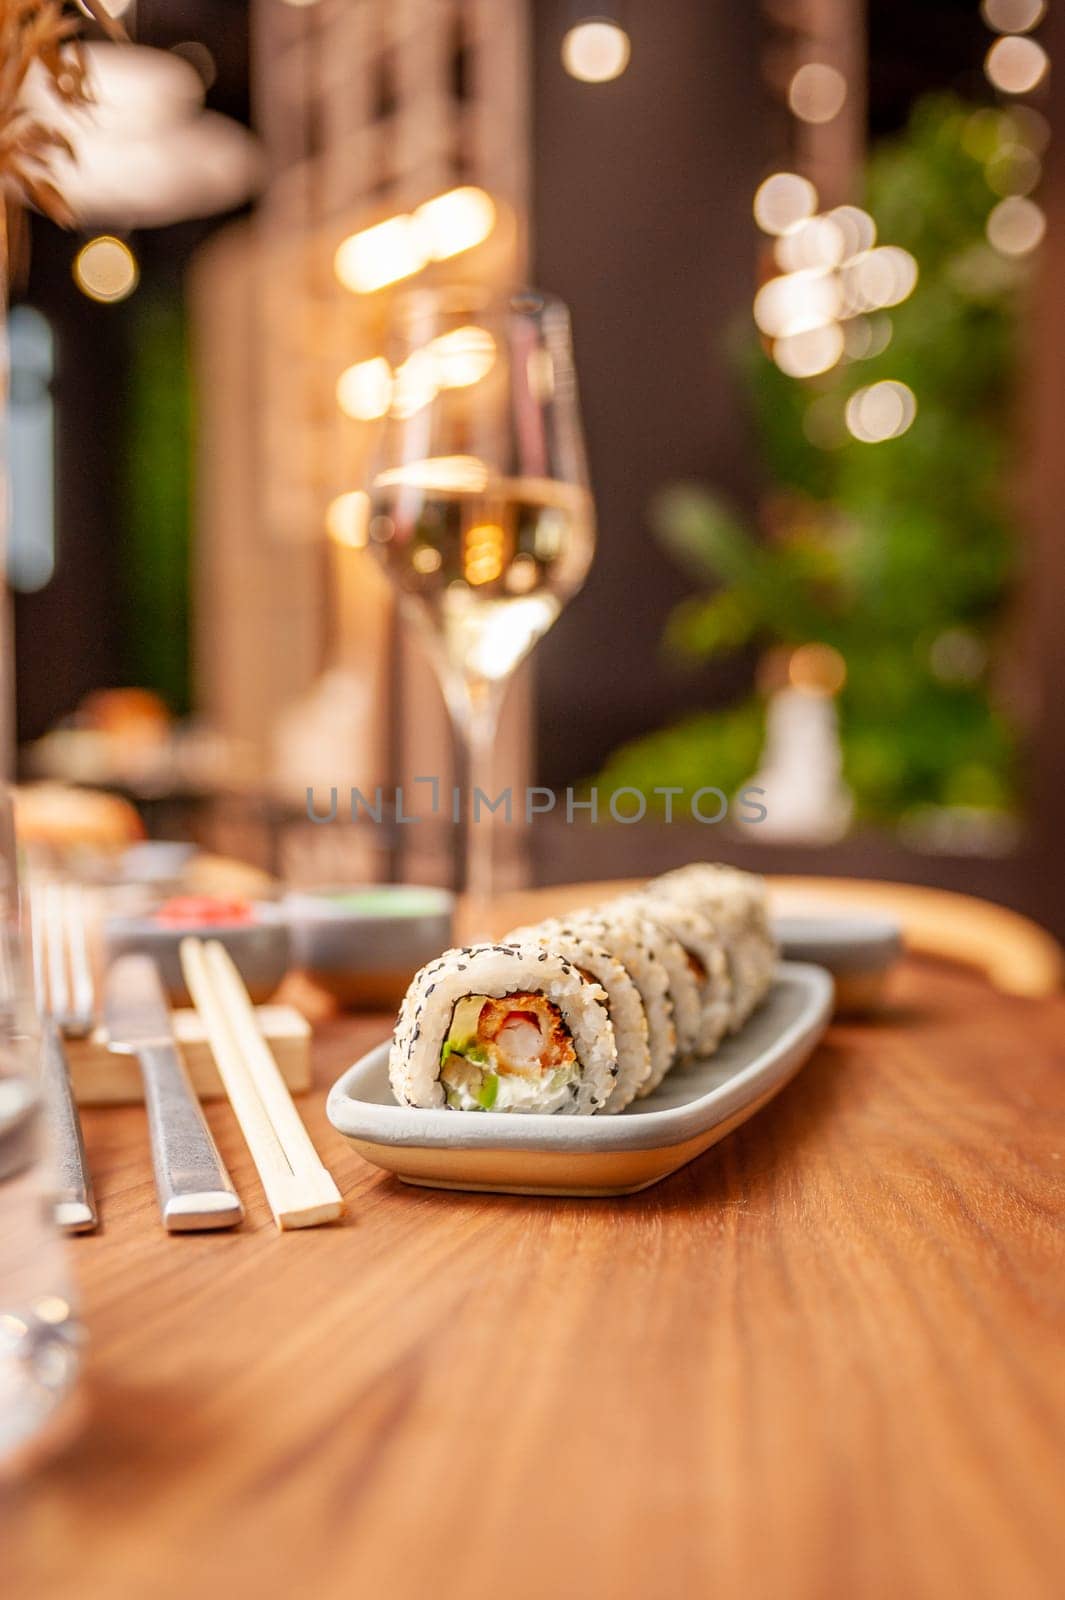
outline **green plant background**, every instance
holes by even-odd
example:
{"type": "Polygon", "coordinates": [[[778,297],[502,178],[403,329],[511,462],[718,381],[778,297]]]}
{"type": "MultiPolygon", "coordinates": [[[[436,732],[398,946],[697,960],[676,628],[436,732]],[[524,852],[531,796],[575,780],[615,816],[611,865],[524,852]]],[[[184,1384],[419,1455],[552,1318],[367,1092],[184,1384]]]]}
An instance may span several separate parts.
{"type": "MultiPolygon", "coordinates": [[[[654,531],[701,586],[668,620],[665,646],[684,659],[706,662],[739,651],[820,641],[842,652],[848,672],[838,703],[845,770],[859,817],[889,826],[915,808],[959,805],[1009,812],[1019,801],[1019,740],[1011,717],[996,692],[995,649],[1021,549],[1014,507],[1014,393],[1027,263],[994,252],[986,238],[987,217],[1011,182],[1011,165],[1030,167],[1035,125],[1026,116],[939,97],[920,103],[903,133],[871,151],[863,202],[876,221],[879,242],[903,246],[918,260],[920,277],[912,296],[889,313],[892,337],[879,355],[846,361],[816,380],[791,379],[776,368],[750,326],[741,357],[770,492],[763,501],[760,529],[754,532],[730,506],[704,488],[682,484],[664,491],[651,509],[654,531]],[[917,419],[901,437],[876,444],[858,443],[845,431],[844,408],[854,390],[882,379],[902,380],[917,396],[917,419]]],[[[739,705],[695,715],[628,744],[613,755],[599,781],[611,787],[712,784],[733,791],[754,773],[762,743],[764,704],[754,690],[739,705]]]]}

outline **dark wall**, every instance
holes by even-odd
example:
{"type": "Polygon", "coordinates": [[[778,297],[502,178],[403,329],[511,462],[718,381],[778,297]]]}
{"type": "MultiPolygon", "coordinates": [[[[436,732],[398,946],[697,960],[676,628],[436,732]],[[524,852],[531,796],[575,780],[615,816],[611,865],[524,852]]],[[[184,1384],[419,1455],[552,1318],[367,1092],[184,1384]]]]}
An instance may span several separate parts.
{"type": "MultiPolygon", "coordinates": [[[[96,305],[77,291],[71,273],[73,259],[88,233],[66,233],[37,215],[32,218],[28,273],[14,295],[39,309],[52,322],[56,339],[56,575],[41,592],[14,596],[18,736],[25,742],[41,735],[94,688],[134,682],[151,684],[180,711],[187,691],[173,683],[174,673],[151,672],[159,656],[159,629],[172,619],[146,602],[176,567],[163,568],[159,558],[165,528],[155,540],[150,495],[137,496],[138,483],[165,488],[165,472],[174,470],[173,452],[162,461],[147,448],[144,421],[147,379],[161,370],[151,345],[161,317],[181,318],[185,265],[210,231],[227,218],[206,218],[133,234],[130,241],[140,265],[140,286],[130,299],[118,305],[96,305]]],[[[248,21],[246,0],[140,0],[135,31],[140,42],[164,48],[195,39],[210,48],[216,74],[205,92],[208,108],[248,121],[248,21]]],[[[183,626],[185,592],[172,595],[175,626],[183,626]]],[[[179,568],[174,589],[183,587],[179,568]]]]}
{"type": "Polygon", "coordinates": [[[533,265],[535,280],[570,303],[599,527],[599,549],[588,584],[537,650],[540,781],[556,784],[590,772],[619,741],[661,724],[683,707],[728,699],[736,686],[725,673],[691,674],[666,661],[660,643],[664,620],[687,585],[649,533],[645,508],[656,490],[677,478],[698,477],[743,500],[752,498],[754,467],[740,386],[726,350],[729,325],[750,315],[756,245],[750,202],[770,153],[772,110],[760,86],[758,7],[725,0],[680,0],[629,7],[632,59],[623,77],[603,86],[576,83],[561,68],[560,43],[574,10],[560,0],[538,0],[534,6],[533,265]]]}

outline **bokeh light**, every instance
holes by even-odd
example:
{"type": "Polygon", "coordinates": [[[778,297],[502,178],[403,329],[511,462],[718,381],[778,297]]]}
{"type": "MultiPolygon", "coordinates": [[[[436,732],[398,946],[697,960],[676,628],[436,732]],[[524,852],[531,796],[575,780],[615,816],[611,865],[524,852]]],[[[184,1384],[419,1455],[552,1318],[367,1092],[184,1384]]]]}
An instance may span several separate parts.
{"type": "Polygon", "coordinates": [[[325,519],[327,532],[334,541],[349,548],[358,549],[366,546],[370,498],[363,490],[354,490],[338,495],[328,506],[325,519]]]}
{"type": "Polygon", "coordinates": [[[833,66],[819,61],[803,64],[795,73],[788,88],[788,102],[791,110],[796,117],[808,123],[821,124],[831,121],[839,114],[846,100],[847,83],[843,74],[833,66]]]}
{"type": "Polygon", "coordinates": [[[890,317],[883,315],[859,315],[847,321],[843,327],[845,353],[850,360],[872,359],[886,349],[892,337],[893,327],[890,317]]]}
{"type": "Polygon", "coordinates": [[[988,218],[986,229],[989,242],[1001,254],[1012,257],[1023,256],[1036,249],[1043,239],[1046,229],[1045,215],[1039,206],[1029,199],[1017,195],[1004,198],[992,211],[988,218]]]}
{"type": "Polygon", "coordinates": [[[845,685],[847,677],[846,661],[838,650],[827,644],[812,642],[797,647],[791,654],[788,661],[788,679],[792,687],[805,692],[830,696],[839,693],[845,685]]]}
{"type": "Polygon", "coordinates": [[[1044,153],[1050,141],[1051,131],[1049,121],[1041,112],[1026,104],[1013,104],[1010,109],[1010,122],[1016,130],[1016,136],[1037,156],[1044,153]]]}
{"type": "Polygon", "coordinates": [[[884,380],[858,390],[848,400],[845,412],[845,419],[848,430],[857,441],[871,443],[885,441],[900,436],[908,430],[916,415],[916,400],[912,391],[906,384],[893,380],[884,380]]]}
{"type": "Polygon", "coordinates": [[[818,201],[816,189],[809,180],[795,173],[778,172],[765,179],[756,191],[753,207],[755,220],[763,232],[772,235],[785,234],[815,213],[818,201]]]}
{"type": "Polygon", "coordinates": [[[427,575],[439,570],[442,565],[442,553],[432,545],[423,545],[416,548],[411,554],[411,563],[417,572],[427,575]]]}
{"type": "Polygon", "coordinates": [[[1002,196],[1029,194],[1037,185],[1041,176],[1041,163],[1037,154],[1026,145],[1014,143],[1001,146],[986,164],[985,173],[988,184],[993,192],[1002,196]]]}
{"type": "Polygon", "coordinates": [[[356,293],[373,293],[420,271],[427,263],[422,232],[410,215],[399,215],[359,232],[344,241],[337,250],[334,262],[336,274],[342,284],[356,293]]]}
{"type": "Polygon", "coordinates": [[[800,223],[789,232],[779,237],[774,247],[774,257],[781,268],[786,271],[814,268],[830,269],[839,266],[846,254],[846,240],[842,228],[829,217],[813,216],[800,223]]]}
{"type": "Polygon", "coordinates": [[[842,205],[834,208],[825,214],[826,220],[830,221],[841,231],[844,241],[844,260],[872,248],[876,240],[876,226],[872,217],[861,208],[851,205],[842,205]]]}
{"type": "Polygon", "coordinates": [[[909,252],[897,246],[880,246],[861,254],[849,261],[843,272],[844,309],[851,314],[898,305],[912,293],[918,278],[917,262],[909,252]]]}
{"type": "Polygon", "coordinates": [[[801,271],[772,279],[759,290],[754,302],[754,318],[762,332],[773,339],[784,339],[823,326],[836,318],[841,308],[841,292],[839,280],[835,275],[814,271],[801,271]]]}
{"type": "Polygon", "coordinates": [[[429,347],[436,365],[436,382],[440,388],[462,388],[477,383],[486,376],[494,364],[496,351],[495,340],[487,329],[473,325],[454,329],[435,338],[429,347]]]}
{"type": "Polygon", "coordinates": [[[833,322],[775,341],[772,351],[773,359],[780,370],[789,376],[800,378],[808,378],[827,371],[837,363],[844,351],[843,331],[838,323],[833,322]]]}
{"type": "Polygon", "coordinates": [[[582,82],[599,83],[614,80],[624,72],[630,59],[631,45],[627,32],[616,23],[604,18],[590,18],[579,22],[568,31],[564,37],[561,50],[562,62],[569,75],[582,82]]]}
{"type": "Polygon", "coordinates": [[[1049,60],[1043,46],[1027,36],[1009,35],[998,40],[992,45],[985,59],[985,71],[992,84],[1004,93],[1025,94],[1036,88],[1046,75],[1049,65],[1049,60]]]}
{"type": "Polygon", "coordinates": [[[503,527],[494,523],[483,523],[469,528],[464,538],[463,557],[463,571],[467,582],[474,586],[496,581],[503,573],[506,538],[503,527]]]}
{"type": "Polygon", "coordinates": [[[948,683],[969,683],[977,681],[988,665],[988,652],[986,644],[971,630],[961,627],[943,630],[933,641],[928,652],[929,663],[933,673],[939,680],[948,683]]]}
{"type": "Polygon", "coordinates": [[[423,348],[414,351],[396,370],[394,374],[391,400],[391,413],[394,418],[404,420],[416,414],[434,399],[438,389],[436,360],[430,350],[423,348]]]}
{"type": "Polygon", "coordinates": [[[422,270],[430,260],[446,260],[477,245],[490,235],[495,223],[496,207],[488,193],[474,186],[461,186],[430,199],[418,207],[413,215],[400,214],[353,234],[339,245],[334,258],[334,269],[340,282],[355,293],[366,294],[381,290],[422,270]]]}
{"type": "Polygon", "coordinates": [[[341,373],[336,386],[337,402],[343,413],[356,420],[371,420],[385,415],[388,410],[392,395],[393,379],[388,361],[381,356],[354,364],[341,373]]]}
{"type": "Polygon", "coordinates": [[[1001,33],[1015,34],[1024,33],[1035,27],[1042,20],[1046,9],[1045,0],[982,0],[981,13],[987,26],[1001,33]]]}
{"type": "Polygon", "coordinates": [[[415,210],[414,219],[421,236],[424,256],[438,261],[448,259],[483,242],[491,232],[495,222],[496,210],[493,200],[484,190],[474,186],[462,186],[446,192],[424,203],[415,210]]]}
{"type": "Polygon", "coordinates": [[[73,263],[73,276],[78,287],[87,297],[102,303],[116,303],[127,298],[136,287],[139,275],[137,261],[129,246],[122,240],[110,235],[101,235],[88,241],[79,251],[73,263]]]}

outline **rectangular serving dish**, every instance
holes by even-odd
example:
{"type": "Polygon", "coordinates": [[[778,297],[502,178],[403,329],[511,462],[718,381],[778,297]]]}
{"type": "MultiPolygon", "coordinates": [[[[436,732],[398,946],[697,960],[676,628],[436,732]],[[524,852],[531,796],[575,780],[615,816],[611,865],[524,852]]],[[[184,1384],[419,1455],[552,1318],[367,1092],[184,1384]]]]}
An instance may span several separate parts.
{"type": "Polygon", "coordinates": [[[781,962],[767,999],[738,1035],[727,1039],[713,1056],[670,1073],[653,1093],[618,1115],[580,1117],[416,1109],[396,1105],[388,1080],[388,1040],[349,1067],[330,1091],[327,1108],[331,1123],[371,1162],[410,1184],[453,1189],[572,1196],[609,1196],[636,1192],[666,1178],[755,1113],[792,1078],[811,1054],[832,1016],[833,979],[818,965],[781,962]]]}

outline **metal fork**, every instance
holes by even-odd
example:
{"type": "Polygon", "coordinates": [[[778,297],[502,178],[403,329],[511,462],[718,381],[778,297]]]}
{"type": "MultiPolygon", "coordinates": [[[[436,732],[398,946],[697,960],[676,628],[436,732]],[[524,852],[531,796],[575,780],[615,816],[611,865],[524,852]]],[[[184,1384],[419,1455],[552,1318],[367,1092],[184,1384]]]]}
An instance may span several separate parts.
{"type": "Polygon", "coordinates": [[[35,996],[42,1023],[43,1066],[48,1104],[52,1119],[58,1176],[54,1213],[57,1226],[66,1233],[90,1232],[97,1226],[98,1216],[63,1038],[85,1036],[92,1030],[94,1017],[94,988],[89,957],[83,893],[78,886],[50,883],[31,888],[32,943],[35,996]]]}

